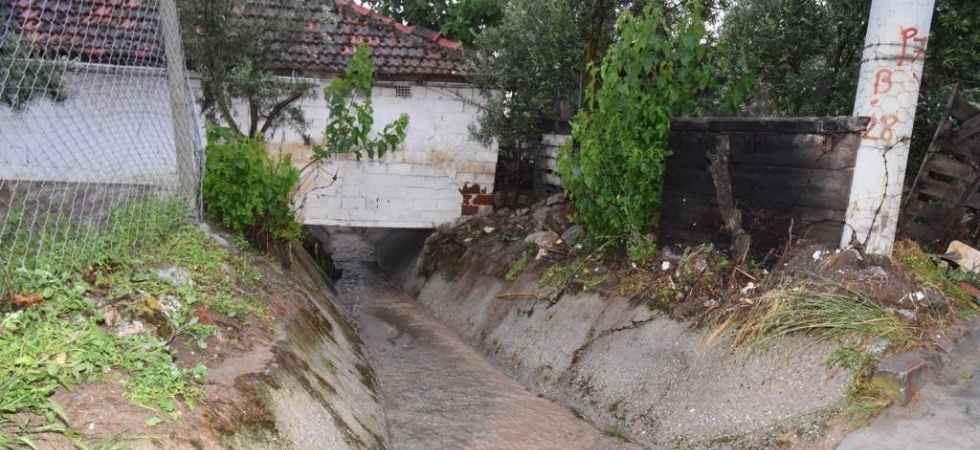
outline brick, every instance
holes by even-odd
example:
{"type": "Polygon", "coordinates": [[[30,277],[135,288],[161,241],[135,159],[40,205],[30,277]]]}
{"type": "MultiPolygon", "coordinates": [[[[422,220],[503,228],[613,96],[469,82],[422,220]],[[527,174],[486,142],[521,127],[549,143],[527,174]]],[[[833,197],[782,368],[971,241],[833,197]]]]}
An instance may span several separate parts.
{"type": "Polygon", "coordinates": [[[476,205],[485,206],[485,205],[489,206],[493,206],[493,198],[492,194],[478,194],[473,196],[471,200],[471,204],[476,205]]]}
{"type": "Polygon", "coordinates": [[[461,208],[461,214],[464,215],[470,216],[478,214],[480,211],[479,207],[474,205],[467,205],[463,204],[461,208]]]}
{"type": "Polygon", "coordinates": [[[413,165],[405,164],[390,164],[386,165],[387,173],[391,174],[402,175],[408,175],[413,172],[413,167],[418,167],[413,165]]]}
{"type": "Polygon", "coordinates": [[[932,365],[917,352],[905,352],[888,358],[881,362],[876,370],[873,381],[875,385],[882,389],[889,398],[899,405],[906,405],[912,398],[925,384],[932,377],[932,365]]]}
{"type": "Polygon", "coordinates": [[[365,208],[365,199],[362,197],[344,197],[342,200],[342,208],[346,210],[360,210],[365,208]]]}
{"type": "Polygon", "coordinates": [[[481,191],[481,186],[477,183],[466,183],[460,190],[461,193],[465,195],[468,194],[475,194],[486,193],[481,191]]]}

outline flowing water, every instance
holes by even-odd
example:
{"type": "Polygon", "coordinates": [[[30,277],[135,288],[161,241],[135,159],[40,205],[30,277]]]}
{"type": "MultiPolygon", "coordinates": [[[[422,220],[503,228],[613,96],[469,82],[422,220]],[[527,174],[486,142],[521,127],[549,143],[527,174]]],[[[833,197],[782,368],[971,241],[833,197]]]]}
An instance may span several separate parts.
{"type": "Polygon", "coordinates": [[[378,376],[381,394],[390,432],[392,450],[485,449],[614,449],[634,447],[606,436],[589,423],[574,417],[570,410],[530,393],[520,384],[494,368],[451,330],[440,323],[409,295],[387,281],[375,262],[372,248],[351,232],[334,231],[329,242],[330,252],[345,274],[337,284],[341,302],[356,322],[378,376]]]}

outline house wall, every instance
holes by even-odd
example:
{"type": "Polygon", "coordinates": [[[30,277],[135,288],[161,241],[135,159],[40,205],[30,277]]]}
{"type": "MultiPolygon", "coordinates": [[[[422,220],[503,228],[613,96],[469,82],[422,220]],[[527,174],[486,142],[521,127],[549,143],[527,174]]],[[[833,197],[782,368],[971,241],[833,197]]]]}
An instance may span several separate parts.
{"type": "MultiPolygon", "coordinates": [[[[338,155],[306,171],[297,203],[304,223],[314,225],[400,228],[431,228],[465,214],[482,214],[490,211],[498,146],[485,147],[468,139],[468,125],[476,120],[480,98],[477,90],[465,84],[430,84],[426,85],[404,84],[401,89],[411,89],[411,98],[398,98],[394,85],[375,85],[372,96],[377,129],[404,113],[410,116],[405,142],[395,151],[378,160],[356,161],[352,156],[338,155]]],[[[292,130],[278,130],[266,136],[272,155],[290,154],[295,165],[304,167],[311,156],[300,135],[292,130]]],[[[302,105],[312,125],[308,134],[315,139],[321,139],[329,114],[321,93],[325,83],[320,83],[315,98],[303,100],[302,105]]]]}
{"type": "Polygon", "coordinates": [[[80,70],[66,73],[68,99],[60,103],[44,100],[31,104],[25,111],[15,112],[4,106],[0,106],[0,180],[14,180],[38,182],[102,183],[174,186],[177,178],[173,123],[165,73],[159,71],[82,66],[80,70]]]}

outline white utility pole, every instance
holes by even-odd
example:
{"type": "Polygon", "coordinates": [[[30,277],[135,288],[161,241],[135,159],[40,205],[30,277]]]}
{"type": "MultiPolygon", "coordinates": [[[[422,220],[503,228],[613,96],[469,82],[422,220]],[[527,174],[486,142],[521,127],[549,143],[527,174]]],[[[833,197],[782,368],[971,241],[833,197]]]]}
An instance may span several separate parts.
{"type": "Polygon", "coordinates": [[[856,161],[841,246],[845,247],[855,242],[863,246],[867,253],[890,255],[894,245],[912,129],[935,0],[873,0],[870,13],[853,115],[871,117],[871,122],[862,137],[856,161]]]}

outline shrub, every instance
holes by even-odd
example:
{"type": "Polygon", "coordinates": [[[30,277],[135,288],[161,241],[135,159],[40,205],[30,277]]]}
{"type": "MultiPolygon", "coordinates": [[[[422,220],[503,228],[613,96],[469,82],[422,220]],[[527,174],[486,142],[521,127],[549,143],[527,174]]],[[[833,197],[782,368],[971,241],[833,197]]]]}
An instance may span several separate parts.
{"type": "Polygon", "coordinates": [[[628,245],[632,257],[637,258],[652,247],[643,235],[655,226],[661,199],[666,157],[670,154],[667,144],[672,116],[697,115],[700,94],[710,85],[713,70],[708,63],[708,49],[702,44],[705,30],[698,7],[672,25],[666,21],[660,7],[651,2],[639,17],[626,12],[618,22],[619,37],[606,54],[600,66],[591,68],[593,81],[586,90],[586,107],[572,122],[572,132],[577,150],[569,142],[559,150],[559,168],[567,195],[575,202],[579,220],[586,226],[592,238],[609,238],[628,245]]]}
{"type": "Polygon", "coordinates": [[[209,126],[208,134],[207,159],[202,189],[206,217],[228,229],[254,237],[265,236],[275,240],[296,241],[302,233],[300,224],[294,218],[291,207],[291,194],[299,181],[301,172],[292,166],[288,155],[279,161],[273,161],[268,154],[261,137],[244,137],[225,127],[209,126]]]}

